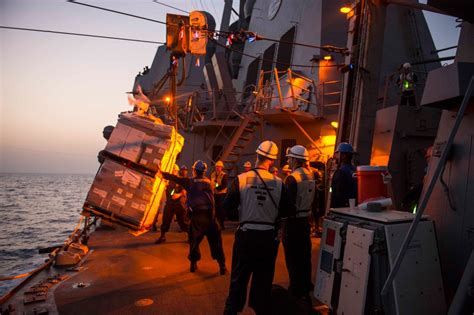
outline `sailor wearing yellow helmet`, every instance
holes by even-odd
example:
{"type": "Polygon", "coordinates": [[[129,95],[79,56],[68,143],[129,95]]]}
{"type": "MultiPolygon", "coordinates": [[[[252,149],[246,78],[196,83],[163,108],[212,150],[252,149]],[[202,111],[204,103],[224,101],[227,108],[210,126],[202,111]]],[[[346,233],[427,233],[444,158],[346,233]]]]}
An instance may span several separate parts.
{"type": "Polygon", "coordinates": [[[218,160],[215,165],[215,170],[211,174],[210,178],[211,182],[211,186],[213,190],[215,202],[216,213],[216,217],[218,222],[221,229],[224,229],[225,212],[223,206],[223,202],[225,197],[227,193],[227,180],[228,176],[226,172],[223,171],[224,165],[222,161],[218,160]]]}

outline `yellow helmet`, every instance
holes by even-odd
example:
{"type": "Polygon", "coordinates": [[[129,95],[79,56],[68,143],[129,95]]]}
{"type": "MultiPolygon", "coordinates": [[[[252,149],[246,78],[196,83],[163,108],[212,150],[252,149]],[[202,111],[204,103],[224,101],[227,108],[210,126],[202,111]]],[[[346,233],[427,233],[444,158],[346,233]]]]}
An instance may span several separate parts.
{"type": "Polygon", "coordinates": [[[220,160],[218,160],[215,164],[216,168],[217,166],[224,167],[224,163],[220,160]]]}

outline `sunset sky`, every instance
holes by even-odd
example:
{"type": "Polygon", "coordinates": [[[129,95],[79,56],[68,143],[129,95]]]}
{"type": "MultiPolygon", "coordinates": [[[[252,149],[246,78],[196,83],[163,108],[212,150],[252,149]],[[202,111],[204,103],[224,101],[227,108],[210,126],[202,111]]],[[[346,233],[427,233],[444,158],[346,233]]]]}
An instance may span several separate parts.
{"type": "MultiPolygon", "coordinates": [[[[0,172],[71,173],[95,173],[98,166],[96,155],[106,144],[101,131],[105,125],[115,124],[119,112],[130,109],[125,92],[131,90],[136,74],[146,66],[150,66],[158,45],[142,43],[0,29],[0,172]]],[[[6,26],[91,34],[156,41],[165,41],[165,29],[164,25],[69,3],[64,0],[0,0],[0,25],[6,26]]],[[[157,20],[165,21],[166,12],[184,14],[154,3],[150,0],[138,0],[96,1],[84,0],[83,2],[157,20]]],[[[456,45],[459,33],[455,19],[435,14],[427,14],[429,25],[438,48],[456,45]]],[[[224,0],[191,0],[171,1],[163,0],[162,2],[190,11],[194,9],[207,11],[215,16],[219,26],[224,0]]],[[[441,55],[452,55],[455,51],[451,50],[441,55]]],[[[234,0],[234,7],[238,7],[238,1],[234,0]]]]}

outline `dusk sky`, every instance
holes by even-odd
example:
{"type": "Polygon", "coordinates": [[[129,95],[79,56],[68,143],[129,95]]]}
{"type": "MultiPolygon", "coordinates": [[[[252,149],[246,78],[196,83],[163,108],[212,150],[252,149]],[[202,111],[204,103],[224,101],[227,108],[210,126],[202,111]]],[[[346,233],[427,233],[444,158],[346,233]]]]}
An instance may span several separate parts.
{"type": "MultiPolygon", "coordinates": [[[[106,145],[102,135],[104,125],[115,124],[118,113],[130,109],[125,92],[131,90],[136,74],[146,66],[150,66],[159,45],[142,43],[0,29],[0,172],[71,173],[94,173],[99,165],[95,156],[106,145]]],[[[0,0],[0,25],[6,26],[91,34],[165,42],[165,25],[90,8],[60,0],[0,0]]],[[[85,0],[82,2],[157,20],[165,21],[166,12],[183,14],[155,3],[151,0],[141,0],[95,1],[85,0]]],[[[426,14],[437,49],[456,45],[460,33],[454,18],[433,14],[426,14]]],[[[214,15],[219,26],[224,0],[187,0],[175,1],[163,0],[162,2],[190,11],[194,9],[207,11],[214,15]]],[[[439,55],[452,55],[456,52],[452,50],[439,55]]],[[[233,7],[239,7],[236,0],[233,7]]]]}

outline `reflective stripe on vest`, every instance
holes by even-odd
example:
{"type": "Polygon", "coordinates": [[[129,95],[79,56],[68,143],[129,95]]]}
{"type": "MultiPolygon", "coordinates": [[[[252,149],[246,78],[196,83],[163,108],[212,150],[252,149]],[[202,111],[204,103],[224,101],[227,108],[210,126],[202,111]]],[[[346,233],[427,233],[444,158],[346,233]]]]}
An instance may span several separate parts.
{"type": "Polygon", "coordinates": [[[224,189],[219,191],[215,189],[217,188],[215,187],[222,185],[222,180],[224,176],[226,173],[222,171],[218,174],[216,179],[216,172],[213,172],[211,175],[211,185],[213,189],[214,194],[223,194],[227,193],[227,187],[224,189]]]}
{"type": "Polygon", "coordinates": [[[252,171],[238,175],[239,183],[240,201],[239,214],[240,222],[245,224],[249,229],[255,229],[264,230],[273,229],[276,219],[278,215],[278,211],[269,195],[270,193],[278,207],[280,200],[282,188],[282,180],[264,169],[255,169],[265,182],[269,190],[268,192],[256,173],[252,171]]]}
{"type": "Polygon", "coordinates": [[[297,192],[295,208],[296,208],[296,217],[307,217],[310,212],[315,194],[316,188],[316,182],[315,177],[313,172],[307,168],[303,167],[300,167],[291,173],[297,184],[297,192]]]}

